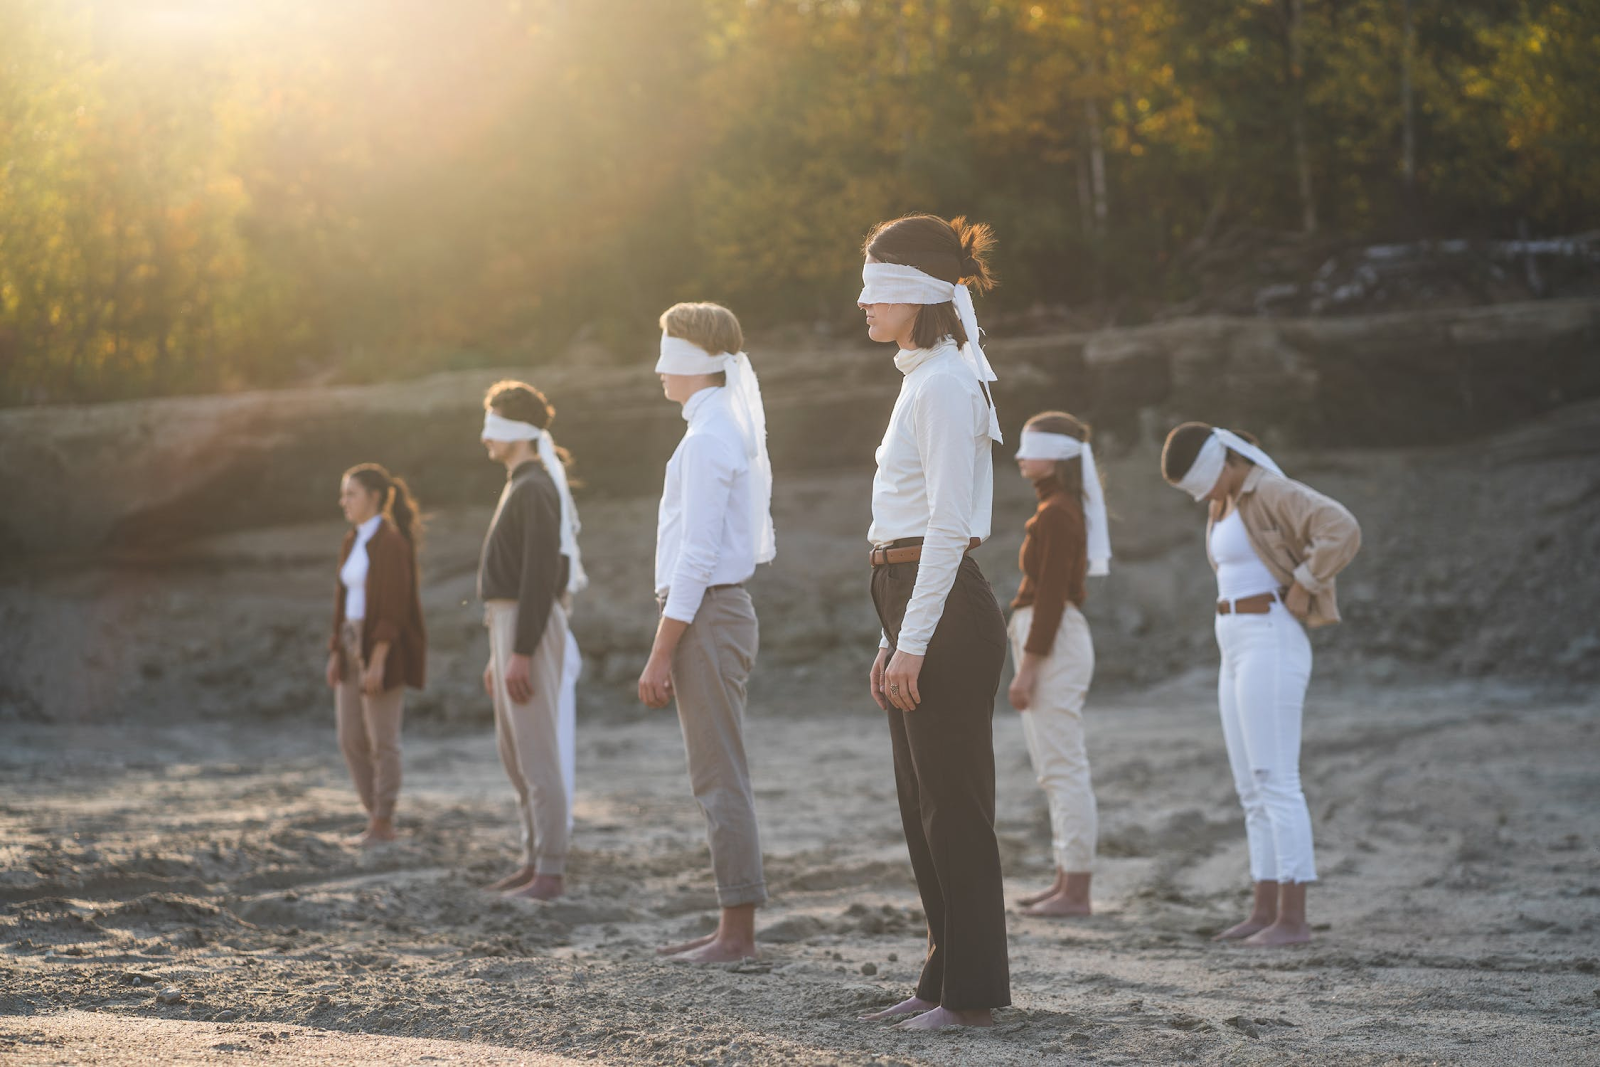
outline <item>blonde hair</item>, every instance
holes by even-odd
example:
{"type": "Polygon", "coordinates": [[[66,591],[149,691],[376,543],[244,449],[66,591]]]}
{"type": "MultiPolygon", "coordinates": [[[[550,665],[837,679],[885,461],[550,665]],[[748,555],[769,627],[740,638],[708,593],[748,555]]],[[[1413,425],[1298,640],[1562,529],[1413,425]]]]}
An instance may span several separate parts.
{"type": "Polygon", "coordinates": [[[744,345],[742,330],[737,318],[730,310],[718,304],[709,302],[686,302],[676,304],[660,315],[659,326],[667,335],[688,341],[706,350],[711,356],[742,352],[744,345]]]}

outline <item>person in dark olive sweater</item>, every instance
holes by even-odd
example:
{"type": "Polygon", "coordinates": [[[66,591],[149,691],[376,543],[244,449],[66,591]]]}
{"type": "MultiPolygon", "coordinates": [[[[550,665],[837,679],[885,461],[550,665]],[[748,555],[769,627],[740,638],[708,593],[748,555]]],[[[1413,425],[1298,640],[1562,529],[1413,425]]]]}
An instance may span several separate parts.
{"type": "Polygon", "coordinates": [[[1024,428],[1017,458],[1020,473],[1033,482],[1040,504],[1028,524],[1019,560],[1024,576],[1013,606],[1010,633],[1016,670],[1008,695],[1020,714],[1037,781],[1046,792],[1051,821],[1056,877],[1050,888],[1021,900],[1025,914],[1057,917],[1090,915],[1090,883],[1097,836],[1097,813],[1084,738],[1082,711],[1095,666],[1090,630],[1080,608],[1086,597],[1086,576],[1106,573],[1110,554],[1103,499],[1090,445],[1088,426],[1065,412],[1045,412],[1031,418],[1024,428]]]}
{"type": "Polygon", "coordinates": [[[490,887],[533,899],[552,899],[562,893],[571,829],[569,785],[561,758],[559,717],[568,642],[568,593],[582,569],[576,558],[575,523],[565,519],[573,510],[564,491],[564,469],[553,442],[541,442],[553,413],[543,394],[521,382],[501,382],[488,393],[483,441],[491,459],[506,466],[507,477],[482,549],[477,585],[490,637],[490,658],[484,673],[484,687],[494,701],[498,748],[506,771],[518,796],[524,852],[521,868],[490,887]]]}

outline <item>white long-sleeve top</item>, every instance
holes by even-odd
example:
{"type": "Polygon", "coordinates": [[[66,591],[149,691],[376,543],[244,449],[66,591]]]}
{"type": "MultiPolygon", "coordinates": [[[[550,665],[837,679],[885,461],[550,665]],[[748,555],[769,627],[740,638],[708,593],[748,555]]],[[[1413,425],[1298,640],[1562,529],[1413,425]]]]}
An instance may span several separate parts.
{"type": "Polygon", "coordinates": [[[901,350],[894,361],[905,377],[878,452],[868,539],[878,547],[903,538],[924,538],[916,583],[903,620],[897,647],[908,654],[925,655],[971,537],[986,540],[991,533],[993,480],[987,397],[953,341],[948,338],[931,349],[901,350]]]}
{"type": "Polygon", "coordinates": [[[382,516],[376,514],[358,526],[356,539],[340,571],[340,579],[345,589],[345,620],[352,622],[363,620],[365,616],[366,598],[366,584],[370,563],[366,546],[381,524],[382,516]]]}
{"type": "Polygon", "coordinates": [[[746,582],[755,572],[756,533],[752,528],[750,469],[739,425],[731,410],[725,387],[709,387],[694,394],[684,405],[682,414],[689,427],[667,465],[659,511],[655,571],[656,594],[665,598],[664,616],[691,624],[709,586],[746,582]]]}

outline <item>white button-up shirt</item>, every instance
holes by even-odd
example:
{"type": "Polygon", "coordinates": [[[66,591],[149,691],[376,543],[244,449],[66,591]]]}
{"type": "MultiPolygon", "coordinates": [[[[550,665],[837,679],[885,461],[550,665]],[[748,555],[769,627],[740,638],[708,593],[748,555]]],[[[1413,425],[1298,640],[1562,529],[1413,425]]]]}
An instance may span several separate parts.
{"type": "Polygon", "coordinates": [[[879,546],[905,538],[924,538],[915,587],[904,616],[896,647],[910,654],[925,655],[971,537],[986,540],[991,533],[993,485],[988,399],[952,339],[948,339],[930,349],[901,351],[894,361],[905,376],[883,440],[877,451],[869,541],[879,546]]]}
{"type": "Polygon", "coordinates": [[[658,516],[655,580],[657,596],[665,598],[664,616],[691,624],[709,586],[746,582],[755,572],[756,533],[752,528],[751,477],[743,439],[724,387],[709,387],[694,394],[682,408],[688,428],[668,464],[658,516]]]}
{"type": "Polygon", "coordinates": [[[345,588],[345,620],[350,621],[364,620],[366,601],[366,582],[370,564],[366,545],[375,534],[382,521],[382,515],[376,515],[363,522],[357,529],[357,537],[340,571],[340,579],[345,588]]]}

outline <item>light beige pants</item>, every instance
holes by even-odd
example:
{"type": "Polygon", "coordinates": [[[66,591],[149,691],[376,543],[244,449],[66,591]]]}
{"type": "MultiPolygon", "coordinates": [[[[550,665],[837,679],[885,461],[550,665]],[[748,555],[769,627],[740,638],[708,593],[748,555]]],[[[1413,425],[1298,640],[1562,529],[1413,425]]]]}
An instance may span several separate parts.
{"type": "Polygon", "coordinates": [[[559,731],[559,716],[568,631],[566,612],[559,602],[552,605],[550,617],[541,641],[531,656],[530,672],[533,694],[525,704],[512,701],[504,677],[513,653],[519,606],[512,600],[487,600],[485,621],[489,632],[497,744],[504,767],[518,798],[523,845],[523,862],[541,874],[563,875],[570,841],[569,796],[563,772],[559,731]]]}
{"type": "Polygon", "coordinates": [[[692,791],[704,814],[719,904],[723,908],[763,903],[767,898],[757,820],[742,733],[747,683],[759,646],[758,622],[749,596],[742,586],[708,590],[695,618],[678,643],[671,666],[671,679],[684,738],[692,791]]]}
{"type": "Polygon", "coordinates": [[[401,761],[400,740],[404,687],[399,685],[375,697],[367,696],[362,692],[361,676],[365,665],[361,655],[360,621],[353,623],[347,622],[341,630],[342,678],[335,692],[338,742],[365,810],[375,819],[392,820],[401,786],[401,761]]]}
{"type": "MultiPolygon", "coordinates": [[[[1076,873],[1090,871],[1097,842],[1097,811],[1084,739],[1082,711],[1094,668],[1094,652],[1088,623],[1077,607],[1068,603],[1049,655],[1042,662],[1029,710],[1019,714],[1037,780],[1046,793],[1050,815],[1055,861],[1059,870],[1076,873]]],[[[1015,663],[1020,665],[1035,610],[1030,606],[1016,609],[1008,626],[1015,663]]]]}

